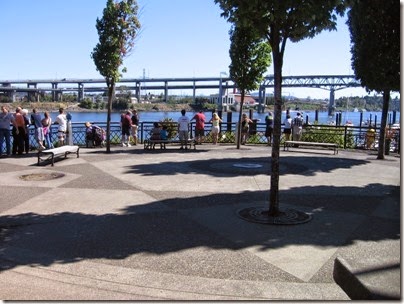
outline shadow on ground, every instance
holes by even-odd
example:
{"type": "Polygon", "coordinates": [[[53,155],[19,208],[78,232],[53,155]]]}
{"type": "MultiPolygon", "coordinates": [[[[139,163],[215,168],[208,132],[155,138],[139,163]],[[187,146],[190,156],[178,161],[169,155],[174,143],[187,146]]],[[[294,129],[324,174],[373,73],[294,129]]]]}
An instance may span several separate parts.
{"type": "MultiPolygon", "coordinates": [[[[377,210],[387,194],[393,196],[395,202],[399,201],[399,187],[387,187],[381,184],[372,184],[363,189],[352,187],[303,187],[281,192],[282,203],[290,204],[313,214],[313,220],[303,225],[287,226],[260,225],[247,222],[237,217],[236,210],[248,202],[253,203],[255,198],[265,196],[262,191],[233,194],[214,194],[182,198],[177,197],[159,200],[148,205],[128,207],[121,215],[112,214],[98,215],[65,212],[59,214],[41,215],[32,213],[0,217],[0,257],[17,248],[25,249],[43,253],[41,256],[25,255],[23,265],[49,265],[53,263],[68,263],[89,259],[123,260],[134,255],[132,263],[140,263],[145,257],[153,259],[159,256],[163,259],[171,253],[184,254],[188,249],[203,250],[216,250],[235,251],[257,245],[262,251],[294,245],[311,245],[327,248],[331,246],[346,246],[357,241],[378,241],[387,239],[400,240],[400,220],[378,217],[377,210]],[[239,241],[235,242],[223,235],[233,233],[236,228],[239,241]],[[340,235],[341,231],[348,229],[354,231],[348,239],[340,235]],[[162,204],[168,208],[152,208],[162,204]]],[[[180,264],[198,263],[195,256],[185,254],[180,264]]],[[[1,265],[2,270],[19,266],[12,262],[2,260],[1,265]]],[[[400,209],[399,203],[384,208],[400,209]]]]}

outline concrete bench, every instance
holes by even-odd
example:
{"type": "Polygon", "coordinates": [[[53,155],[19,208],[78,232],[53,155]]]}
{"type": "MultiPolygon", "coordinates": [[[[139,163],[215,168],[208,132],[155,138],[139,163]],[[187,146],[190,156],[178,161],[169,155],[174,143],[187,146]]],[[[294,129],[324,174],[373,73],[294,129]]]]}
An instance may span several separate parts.
{"type": "MultiPolygon", "coordinates": [[[[176,145],[180,145],[182,141],[178,140],[165,140],[151,139],[147,139],[145,140],[144,141],[144,148],[145,150],[149,150],[154,149],[154,146],[159,144],[163,145],[163,149],[164,147],[165,149],[166,145],[171,145],[173,144],[176,145]]],[[[186,147],[187,148],[191,149],[193,145],[194,150],[195,148],[196,150],[196,143],[194,138],[187,140],[186,147]]]]}
{"type": "Polygon", "coordinates": [[[43,151],[38,151],[38,161],[37,165],[39,165],[41,161],[46,161],[51,160],[51,163],[53,167],[54,165],[54,158],[60,156],[64,156],[66,159],[68,154],[75,153],[78,159],[79,155],[79,146],[71,145],[65,145],[67,146],[63,146],[51,149],[41,150],[43,151]]]}
{"type": "Polygon", "coordinates": [[[292,147],[305,146],[320,147],[334,150],[334,155],[337,154],[338,154],[338,144],[334,143],[325,143],[315,142],[295,141],[285,141],[284,144],[284,151],[289,151],[289,148],[292,147]]]}

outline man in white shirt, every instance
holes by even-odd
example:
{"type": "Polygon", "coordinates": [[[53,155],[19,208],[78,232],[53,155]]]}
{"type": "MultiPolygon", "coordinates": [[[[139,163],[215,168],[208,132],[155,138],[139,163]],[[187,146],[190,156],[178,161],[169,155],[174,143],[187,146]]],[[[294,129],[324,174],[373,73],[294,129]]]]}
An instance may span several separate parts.
{"type": "Polygon", "coordinates": [[[189,127],[190,120],[186,115],[185,117],[186,112],[184,108],[181,112],[182,116],[178,119],[178,127],[179,137],[181,144],[181,145],[180,149],[184,149],[184,145],[185,145],[185,149],[187,149],[187,143],[188,139],[189,127]]]}
{"type": "Polygon", "coordinates": [[[55,123],[59,124],[58,128],[58,132],[59,146],[63,146],[65,143],[65,139],[67,128],[67,119],[65,114],[64,113],[64,109],[62,108],[59,109],[59,114],[56,118],[55,123]]]}

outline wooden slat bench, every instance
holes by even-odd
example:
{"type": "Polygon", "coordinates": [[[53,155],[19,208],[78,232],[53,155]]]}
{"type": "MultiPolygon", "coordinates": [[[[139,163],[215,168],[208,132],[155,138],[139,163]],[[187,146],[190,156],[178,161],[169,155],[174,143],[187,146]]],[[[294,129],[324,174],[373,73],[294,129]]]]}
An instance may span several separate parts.
{"type": "Polygon", "coordinates": [[[337,154],[338,154],[338,144],[334,143],[325,143],[315,142],[295,141],[285,141],[284,144],[284,151],[289,151],[289,147],[308,146],[316,147],[320,147],[334,150],[334,155],[337,154]]]}
{"type": "Polygon", "coordinates": [[[64,156],[66,159],[68,154],[74,153],[78,156],[76,157],[79,158],[79,146],[73,145],[66,145],[60,147],[38,151],[38,161],[37,165],[39,165],[41,161],[46,161],[51,160],[52,167],[53,165],[54,167],[54,159],[55,157],[64,156]]]}
{"type": "MultiPolygon", "coordinates": [[[[176,145],[180,145],[182,141],[178,140],[167,140],[147,139],[145,140],[144,141],[144,148],[145,150],[149,150],[153,149],[154,145],[161,145],[159,144],[168,145],[172,145],[172,144],[176,145]]],[[[187,148],[191,149],[193,145],[194,150],[195,148],[196,150],[196,143],[194,138],[190,139],[188,139],[186,146],[187,148]]]]}

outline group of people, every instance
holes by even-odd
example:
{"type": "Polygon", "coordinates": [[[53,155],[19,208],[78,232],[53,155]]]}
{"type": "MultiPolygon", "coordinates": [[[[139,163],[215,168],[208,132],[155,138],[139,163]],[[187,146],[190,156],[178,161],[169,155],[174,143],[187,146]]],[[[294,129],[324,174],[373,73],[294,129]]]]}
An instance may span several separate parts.
{"type": "Polygon", "coordinates": [[[297,112],[296,117],[293,118],[293,121],[289,113],[287,113],[286,117],[283,123],[284,123],[284,128],[285,140],[287,141],[291,140],[290,139],[291,134],[292,136],[293,141],[300,141],[302,136],[302,132],[304,121],[302,116],[300,112],[297,112]]]}
{"type": "Polygon", "coordinates": [[[124,113],[121,114],[120,122],[121,130],[121,145],[124,147],[130,147],[131,145],[130,140],[132,136],[132,144],[137,145],[137,137],[139,121],[139,118],[136,110],[131,110],[133,111],[128,110],[124,113]]]}
{"type": "MultiPolygon", "coordinates": [[[[37,148],[39,151],[53,148],[52,136],[51,131],[52,120],[48,112],[44,112],[43,117],[38,113],[37,109],[33,109],[30,118],[28,118],[28,110],[17,107],[14,114],[10,112],[7,106],[1,106],[0,121],[0,156],[3,156],[3,143],[6,142],[6,150],[4,154],[7,156],[14,155],[21,155],[29,152],[30,148],[29,135],[29,126],[33,124],[35,131],[35,139],[37,143],[37,148]],[[11,135],[13,138],[13,143],[11,147],[11,135]],[[11,134],[10,133],[10,127],[12,127],[11,134]]],[[[67,128],[67,118],[64,113],[64,109],[61,108],[55,122],[58,124],[58,143],[60,146],[65,144],[67,128]]]]}
{"type": "MultiPolygon", "coordinates": [[[[291,140],[291,134],[293,141],[299,141],[301,140],[304,121],[301,113],[297,112],[295,118],[294,116],[293,120],[288,112],[283,122],[284,126],[283,132],[285,136],[285,141],[291,140]]],[[[267,140],[268,145],[271,146],[272,141],[273,127],[274,119],[273,121],[273,116],[270,111],[265,118],[266,127],[265,136],[267,140]]]]}

